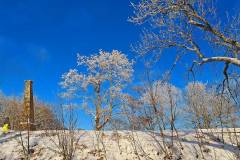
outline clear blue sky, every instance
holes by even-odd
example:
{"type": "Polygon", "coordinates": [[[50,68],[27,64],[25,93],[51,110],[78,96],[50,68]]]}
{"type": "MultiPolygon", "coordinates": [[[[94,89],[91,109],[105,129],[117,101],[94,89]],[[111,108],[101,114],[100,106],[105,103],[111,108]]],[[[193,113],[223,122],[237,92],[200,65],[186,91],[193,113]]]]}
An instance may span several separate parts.
{"type": "MultiPolygon", "coordinates": [[[[35,95],[40,99],[52,103],[56,103],[59,90],[58,82],[60,81],[60,76],[70,68],[76,66],[76,53],[79,52],[85,55],[95,53],[100,49],[107,50],[118,49],[129,55],[130,59],[133,55],[130,50],[130,44],[134,43],[138,40],[141,28],[127,21],[128,17],[132,15],[132,10],[129,0],[0,0],[0,88],[6,95],[12,95],[21,96],[23,91],[24,84],[24,80],[29,79],[34,80],[34,89],[35,95]]],[[[224,9],[239,8],[240,4],[238,0],[231,0],[229,1],[221,1],[220,7],[224,9]]],[[[174,78],[175,83],[181,85],[181,81],[176,75],[174,78]]],[[[84,128],[90,128],[85,123],[84,128]]],[[[136,70],[139,70],[138,65],[136,65],[136,70]]],[[[86,116],[82,112],[81,116],[86,116]]]]}
{"type": "Polygon", "coordinates": [[[33,79],[35,93],[40,99],[52,101],[58,89],[58,84],[61,74],[65,72],[70,68],[76,65],[76,53],[89,54],[98,52],[98,49],[108,50],[117,49],[130,55],[130,44],[136,41],[139,35],[137,27],[126,21],[131,14],[130,4],[128,0],[118,1],[108,0],[82,1],[77,0],[73,1],[55,0],[26,0],[22,1],[16,0],[0,0],[0,65],[0,88],[4,93],[17,95],[21,94],[23,87],[23,83],[25,79],[33,79]]]}

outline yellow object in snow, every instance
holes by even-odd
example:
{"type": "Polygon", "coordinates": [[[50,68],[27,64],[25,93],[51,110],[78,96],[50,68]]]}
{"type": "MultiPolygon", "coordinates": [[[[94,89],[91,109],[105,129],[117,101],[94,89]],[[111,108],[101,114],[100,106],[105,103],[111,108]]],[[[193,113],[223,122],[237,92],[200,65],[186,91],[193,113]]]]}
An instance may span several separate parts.
{"type": "Polygon", "coordinates": [[[7,132],[8,134],[9,128],[8,124],[4,124],[3,129],[2,127],[2,132],[6,134],[7,132]]]}

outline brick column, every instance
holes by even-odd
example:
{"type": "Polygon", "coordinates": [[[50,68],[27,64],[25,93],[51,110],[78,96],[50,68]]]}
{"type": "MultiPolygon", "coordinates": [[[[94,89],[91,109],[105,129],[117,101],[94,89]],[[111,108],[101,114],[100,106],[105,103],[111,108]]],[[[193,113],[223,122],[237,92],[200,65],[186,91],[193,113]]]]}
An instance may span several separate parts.
{"type": "Polygon", "coordinates": [[[25,82],[24,99],[24,118],[27,123],[29,118],[30,125],[29,123],[29,129],[31,130],[35,130],[34,123],[34,107],[33,96],[32,85],[32,81],[30,80],[26,80],[25,82]]]}

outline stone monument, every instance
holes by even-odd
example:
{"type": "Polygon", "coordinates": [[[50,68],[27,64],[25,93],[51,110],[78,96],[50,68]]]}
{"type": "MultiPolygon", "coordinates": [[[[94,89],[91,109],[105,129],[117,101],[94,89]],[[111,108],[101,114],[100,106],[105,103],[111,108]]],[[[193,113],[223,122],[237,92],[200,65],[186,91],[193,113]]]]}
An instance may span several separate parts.
{"type": "Polygon", "coordinates": [[[25,82],[24,99],[24,120],[26,125],[24,125],[24,128],[28,127],[27,128],[30,130],[35,130],[34,121],[35,121],[34,118],[34,107],[33,96],[32,85],[32,81],[30,80],[26,80],[25,82]]]}

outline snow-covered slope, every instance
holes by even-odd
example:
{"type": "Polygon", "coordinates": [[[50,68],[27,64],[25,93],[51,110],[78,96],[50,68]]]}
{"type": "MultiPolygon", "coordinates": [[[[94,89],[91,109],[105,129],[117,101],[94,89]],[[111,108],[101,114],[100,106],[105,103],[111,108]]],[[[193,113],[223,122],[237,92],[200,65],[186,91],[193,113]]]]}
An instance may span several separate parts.
{"type": "MultiPolygon", "coordinates": [[[[185,159],[187,160],[200,159],[204,158],[208,160],[213,159],[219,160],[238,159],[237,155],[238,155],[240,151],[237,145],[237,141],[240,140],[240,133],[233,134],[233,129],[229,130],[224,130],[224,135],[225,143],[220,142],[221,137],[220,130],[203,130],[198,134],[194,131],[182,131],[178,133],[179,138],[175,135],[173,139],[174,147],[171,147],[171,132],[167,131],[164,132],[164,138],[158,134],[154,134],[149,132],[142,132],[138,131],[134,132],[128,131],[106,131],[101,134],[100,138],[97,138],[99,133],[92,131],[78,131],[76,137],[80,137],[79,143],[77,145],[74,159],[79,160],[92,160],[96,159],[121,160],[148,159],[157,160],[167,158],[166,153],[174,152],[173,159],[185,159]]],[[[30,141],[29,145],[32,152],[31,159],[42,160],[54,160],[62,159],[62,155],[56,152],[59,151],[57,135],[53,133],[46,135],[46,131],[36,131],[30,133],[30,141]]],[[[20,159],[24,157],[20,133],[12,131],[6,135],[0,135],[0,159],[5,159],[9,160],[14,159],[20,159]]],[[[27,146],[27,133],[23,131],[22,135],[24,146],[27,146]]],[[[236,130],[240,132],[240,129],[236,130]]]]}

